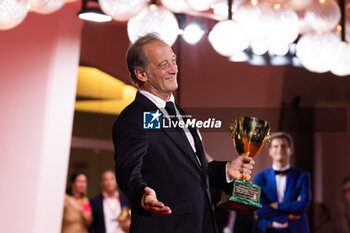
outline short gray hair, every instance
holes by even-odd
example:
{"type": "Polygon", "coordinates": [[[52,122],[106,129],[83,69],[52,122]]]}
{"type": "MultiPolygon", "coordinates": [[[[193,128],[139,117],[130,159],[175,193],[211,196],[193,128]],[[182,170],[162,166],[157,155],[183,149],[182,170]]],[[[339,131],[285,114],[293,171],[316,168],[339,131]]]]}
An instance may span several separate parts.
{"type": "Polygon", "coordinates": [[[138,79],[134,73],[134,69],[138,67],[144,70],[146,70],[146,68],[148,64],[148,59],[143,50],[144,45],[156,41],[164,42],[157,34],[153,33],[149,33],[137,39],[128,49],[126,58],[127,62],[128,69],[130,73],[131,78],[134,83],[138,83],[138,79]]]}

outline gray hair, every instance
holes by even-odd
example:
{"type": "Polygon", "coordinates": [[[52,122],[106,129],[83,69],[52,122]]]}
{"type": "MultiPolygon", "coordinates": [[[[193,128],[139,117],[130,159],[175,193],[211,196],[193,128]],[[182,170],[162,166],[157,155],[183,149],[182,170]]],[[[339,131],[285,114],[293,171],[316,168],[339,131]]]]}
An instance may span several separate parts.
{"type": "Polygon", "coordinates": [[[131,78],[134,83],[138,83],[138,79],[135,74],[134,71],[135,68],[140,68],[145,71],[148,64],[148,59],[143,50],[144,45],[156,41],[164,42],[157,34],[153,33],[149,33],[137,39],[128,49],[126,59],[127,59],[127,63],[128,69],[130,73],[131,78]]]}

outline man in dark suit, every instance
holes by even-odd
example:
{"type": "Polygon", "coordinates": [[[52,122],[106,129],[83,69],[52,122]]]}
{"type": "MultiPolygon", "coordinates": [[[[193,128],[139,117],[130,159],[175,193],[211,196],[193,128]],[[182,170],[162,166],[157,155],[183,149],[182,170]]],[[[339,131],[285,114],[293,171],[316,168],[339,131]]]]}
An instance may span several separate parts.
{"type": "Polygon", "coordinates": [[[291,135],[281,132],[271,134],[271,140],[269,148],[269,155],[271,156],[273,164],[271,168],[265,170],[260,172],[255,175],[254,183],[261,186],[261,203],[263,206],[260,210],[256,211],[256,217],[255,232],[280,233],[310,233],[306,212],[311,201],[311,187],[309,174],[290,167],[290,157],[293,152],[293,141],[291,135]]]}
{"type": "Polygon", "coordinates": [[[225,189],[234,178],[249,177],[254,163],[253,159],[240,157],[230,162],[222,162],[214,161],[208,164],[205,158],[205,153],[199,134],[194,128],[178,127],[169,130],[162,128],[152,130],[144,128],[143,121],[144,114],[149,113],[153,114],[152,122],[161,115],[170,120],[170,115],[174,116],[172,123],[177,124],[183,121],[182,117],[177,118],[176,115],[186,115],[183,109],[175,103],[173,93],[177,88],[177,70],[176,57],[171,48],[156,36],[152,34],[148,34],[135,42],[129,49],[127,55],[128,68],[132,78],[139,90],[133,103],[126,107],[119,116],[113,128],[113,141],[115,149],[116,174],[119,186],[132,203],[132,209],[131,232],[187,233],[211,233],[216,232],[216,228],[211,205],[211,199],[209,191],[209,185],[225,189]]]}
{"type": "Polygon", "coordinates": [[[126,211],[130,209],[130,204],[128,200],[125,196],[120,194],[117,190],[117,185],[115,175],[113,171],[106,170],[102,175],[101,182],[103,193],[91,199],[90,203],[92,210],[93,217],[93,221],[89,229],[89,233],[121,233],[128,232],[130,224],[130,220],[126,219],[123,221],[117,221],[118,217],[122,214],[123,208],[127,208],[126,211]]]}
{"type": "Polygon", "coordinates": [[[119,116],[113,128],[113,140],[115,148],[116,175],[119,186],[132,203],[132,211],[131,232],[164,233],[211,233],[216,232],[215,221],[213,215],[209,190],[209,185],[221,188],[229,187],[229,181],[244,176],[249,178],[253,167],[254,161],[249,158],[240,157],[230,162],[220,162],[214,161],[208,164],[205,158],[205,152],[199,135],[194,128],[188,127],[167,129],[163,127],[158,129],[147,129],[148,125],[143,126],[144,114],[152,114],[153,124],[162,115],[174,124],[182,122],[182,117],[177,118],[177,115],[186,115],[183,109],[175,103],[172,93],[178,88],[177,79],[178,68],[176,62],[176,57],[171,48],[154,34],[149,34],[138,39],[129,49],[127,55],[127,64],[132,78],[139,90],[133,103],[127,106],[119,116]],[[172,121],[169,116],[173,116],[172,121]]]}

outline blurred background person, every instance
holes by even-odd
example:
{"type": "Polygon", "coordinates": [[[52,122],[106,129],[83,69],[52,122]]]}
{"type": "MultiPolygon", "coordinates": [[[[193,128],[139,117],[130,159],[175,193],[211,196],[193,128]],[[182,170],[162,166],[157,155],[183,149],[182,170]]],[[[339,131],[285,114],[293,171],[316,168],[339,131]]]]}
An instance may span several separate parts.
{"type": "Polygon", "coordinates": [[[87,183],[87,174],[80,172],[76,172],[71,175],[70,180],[70,185],[68,188],[67,194],[65,195],[64,206],[63,218],[62,223],[62,233],[88,233],[88,227],[92,221],[92,215],[90,206],[88,198],[86,197],[87,183]]]}
{"type": "Polygon", "coordinates": [[[115,175],[113,171],[107,170],[102,174],[101,179],[102,193],[99,195],[91,199],[90,202],[92,209],[93,216],[93,220],[92,224],[90,228],[90,233],[120,233],[129,232],[130,224],[131,220],[129,212],[130,206],[128,199],[123,195],[121,195],[117,189],[117,185],[115,175]]]}
{"type": "Polygon", "coordinates": [[[291,167],[290,162],[290,158],[293,153],[293,139],[288,133],[281,132],[271,134],[271,136],[268,153],[272,159],[272,167],[257,173],[254,180],[257,185],[261,186],[261,194],[260,203],[264,206],[256,211],[254,232],[281,233],[310,233],[309,225],[306,213],[311,201],[311,183],[309,173],[301,171],[291,167]]]}
{"type": "Polygon", "coordinates": [[[336,207],[336,214],[334,220],[335,220],[335,224],[337,231],[337,233],[350,233],[350,176],[348,176],[343,179],[342,186],[342,195],[336,207]]]}

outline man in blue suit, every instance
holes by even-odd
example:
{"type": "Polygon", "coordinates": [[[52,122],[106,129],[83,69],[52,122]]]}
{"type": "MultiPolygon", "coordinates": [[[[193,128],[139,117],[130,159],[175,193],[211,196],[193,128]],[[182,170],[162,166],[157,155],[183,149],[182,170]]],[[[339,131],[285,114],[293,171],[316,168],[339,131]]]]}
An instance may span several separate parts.
{"type": "Polygon", "coordinates": [[[121,233],[128,232],[130,221],[126,221],[120,222],[116,220],[120,215],[124,207],[130,208],[130,204],[128,200],[125,196],[120,194],[117,190],[117,185],[115,175],[113,171],[107,170],[102,174],[101,181],[103,192],[99,195],[91,199],[90,202],[91,207],[93,216],[93,221],[89,229],[89,233],[121,233]]]}
{"type": "Polygon", "coordinates": [[[254,183],[261,186],[261,203],[263,207],[256,211],[255,218],[256,219],[254,232],[259,233],[310,233],[306,212],[311,201],[311,191],[310,176],[307,172],[303,172],[293,168],[290,165],[290,158],[293,152],[293,142],[292,138],[289,134],[282,132],[271,134],[271,140],[269,148],[269,155],[271,156],[273,164],[271,168],[261,171],[255,175],[254,183]]]}

